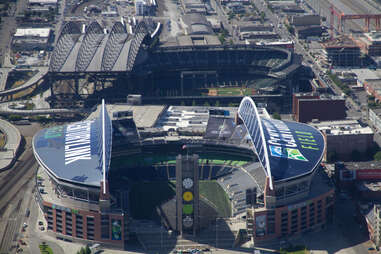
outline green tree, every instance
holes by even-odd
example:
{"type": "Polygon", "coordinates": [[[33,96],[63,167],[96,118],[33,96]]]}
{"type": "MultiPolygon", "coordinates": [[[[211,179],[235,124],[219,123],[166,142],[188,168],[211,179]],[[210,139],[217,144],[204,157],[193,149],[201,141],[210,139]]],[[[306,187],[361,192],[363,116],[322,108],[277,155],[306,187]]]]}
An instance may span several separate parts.
{"type": "Polygon", "coordinates": [[[194,99],[192,102],[192,106],[196,106],[196,101],[194,99]]]}
{"type": "Polygon", "coordinates": [[[220,103],[218,99],[215,104],[216,107],[219,107],[220,105],[220,103]]]}
{"type": "Polygon", "coordinates": [[[236,15],[232,12],[229,12],[228,15],[228,20],[230,20],[234,18],[235,16],[236,15]]]}
{"type": "Polygon", "coordinates": [[[17,121],[22,119],[23,118],[19,115],[9,115],[8,119],[11,121],[17,121]]]}
{"type": "Polygon", "coordinates": [[[272,115],[273,119],[281,120],[281,117],[279,113],[277,112],[276,112],[272,115]]]}
{"type": "Polygon", "coordinates": [[[381,151],[377,152],[374,156],[374,160],[379,161],[381,161],[381,151]]]}
{"type": "Polygon", "coordinates": [[[225,35],[222,33],[221,32],[218,36],[219,41],[220,39],[221,44],[224,44],[225,42],[225,35]]]}
{"type": "Polygon", "coordinates": [[[261,23],[264,23],[265,21],[266,14],[262,11],[260,14],[260,17],[261,23]]]}
{"type": "Polygon", "coordinates": [[[181,101],[181,106],[185,106],[185,102],[183,101],[181,101]]]}
{"type": "Polygon", "coordinates": [[[77,254],[91,254],[91,250],[90,250],[89,246],[85,246],[87,247],[81,247],[81,248],[78,252],[77,250],[77,254]]]}
{"type": "Polygon", "coordinates": [[[207,100],[204,104],[204,106],[208,107],[209,106],[210,106],[209,102],[207,100]]]}

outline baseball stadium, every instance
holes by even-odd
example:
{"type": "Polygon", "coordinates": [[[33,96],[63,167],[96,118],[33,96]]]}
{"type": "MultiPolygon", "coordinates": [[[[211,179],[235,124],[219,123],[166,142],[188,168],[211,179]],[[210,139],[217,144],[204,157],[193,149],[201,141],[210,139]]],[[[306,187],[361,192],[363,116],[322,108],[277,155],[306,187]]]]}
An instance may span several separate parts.
{"type": "MultiPolygon", "coordinates": [[[[95,20],[89,23],[69,21],[64,24],[49,61],[49,67],[43,79],[46,87],[50,89],[51,95],[47,100],[52,108],[85,107],[91,107],[99,102],[98,98],[104,98],[109,102],[124,102],[127,94],[143,94],[143,99],[151,103],[161,104],[164,99],[171,101],[164,104],[180,104],[175,102],[177,97],[197,96],[199,100],[206,96],[218,96],[220,103],[224,102],[223,97],[229,96],[229,102],[239,103],[243,96],[250,95],[267,100],[275,100],[275,95],[290,97],[291,91],[304,91],[308,86],[304,81],[309,75],[303,66],[301,56],[285,48],[259,45],[222,45],[216,37],[212,42],[204,36],[186,36],[186,40],[179,38],[169,42],[161,34],[161,25],[145,17],[134,24],[122,21],[102,26],[95,20]]],[[[186,105],[192,105],[191,101],[186,105]]]]}
{"type": "MultiPolygon", "coordinates": [[[[331,182],[323,172],[321,162],[325,144],[322,134],[313,127],[301,123],[271,119],[265,108],[257,108],[251,97],[245,97],[238,108],[223,108],[219,107],[107,104],[103,103],[83,121],[41,130],[33,137],[33,150],[39,165],[36,179],[38,188],[38,203],[45,216],[48,232],[61,240],[94,242],[125,250],[134,238],[146,250],[160,248],[175,248],[181,242],[176,231],[176,171],[178,155],[185,157],[197,154],[197,173],[199,184],[199,207],[197,236],[193,241],[221,248],[237,246],[239,233],[245,232],[246,239],[259,243],[322,228],[332,215],[334,192],[331,182]]],[[[193,207],[184,206],[183,213],[193,213],[193,207]]],[[[193,197],[188,194],[182,196],[186,202],[193,197]]]]}

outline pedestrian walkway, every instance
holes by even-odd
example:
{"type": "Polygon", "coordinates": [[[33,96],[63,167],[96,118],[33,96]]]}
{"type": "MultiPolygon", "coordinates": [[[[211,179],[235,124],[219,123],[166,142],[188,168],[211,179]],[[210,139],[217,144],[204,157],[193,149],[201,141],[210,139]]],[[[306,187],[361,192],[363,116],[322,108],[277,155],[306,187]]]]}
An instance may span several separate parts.
{"type": "Polygon", "coordinates": [[[1,132],[5,134],[6,139],[6,143],[4,148],[0,150],[0,170],[2,170],[8,168],[12,163],[15,158],[21,142],[21,135],[19,131],[15,126],[4,120],[0,120],[0,128],[1,132]]]}

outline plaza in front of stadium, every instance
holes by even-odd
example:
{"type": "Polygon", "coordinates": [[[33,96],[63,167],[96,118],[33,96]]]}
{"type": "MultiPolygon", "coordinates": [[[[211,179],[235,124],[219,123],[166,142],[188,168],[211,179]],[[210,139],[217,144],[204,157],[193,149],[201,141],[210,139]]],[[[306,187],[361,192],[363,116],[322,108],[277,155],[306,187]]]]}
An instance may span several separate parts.
{"type": "Polygon", "coordinates": [[[85,121],[43,129],[33,137],[33,150],[39,165],[36,179],[39,190],[37,200],[46,220],[48,233],[62,239],[81,242],[100,243],[104,246],[125,249],[137,241],[146,250],[160,248],[173,249],[187,239],[202,245],[223,248],[235,247],[246,241],[252,241],[256,244],[321,229],[333,215],[334,191],[332,183],[324,171],[321,162],[325,146],[324,138],[318,130],[306,124],[272,119],[264,108],[257,108],[251,98],[245,97],[238,108],[137,105],[118,104],[110,105],[101,104],[85,121]],[[188,237],[177,234],[176,227],[177,216],[176,209],[176,161],[180,153],[184,158],[197,153],[200,204],[198,216],[194,218],[199,226],[196,234],[188,237]]]}

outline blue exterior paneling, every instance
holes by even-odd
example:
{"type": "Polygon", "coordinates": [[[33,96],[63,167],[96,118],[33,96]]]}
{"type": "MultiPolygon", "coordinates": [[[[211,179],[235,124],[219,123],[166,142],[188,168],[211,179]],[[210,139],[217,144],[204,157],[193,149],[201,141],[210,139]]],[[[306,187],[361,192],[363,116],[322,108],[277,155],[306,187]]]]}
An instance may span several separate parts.
{"type": "Polygon", "coordinates": [[[308,125],[300,123],[283,121],[272,119],[261,119],[258,113],[255,105],[251,98],[245,97],[242,101],[239,108],[238,113],[247,129],[253,144],[253,148],[266,172],[274,181],[281,181],[301,176],[309,173],[314,170],[320,162],[322,158],[325,146],[324,139],[321,133],[316,129],[308,125]]]}
{"type": "MultiPolygon", "coordinates": [[[[100,114],[95,120],[72,123],[68,125],[53,127],[39,131],[33,138],[33,147],[34,153],[39,162],[55,176],[59,179],[92,186],[100,186],[100,182],[103,178],[102,165],[102,144],[103,140],[102,135],[102,108],[100,114]]],[[[106,169],[106,176],[109,169],[111,154],[112,133],[111,122],[106,110],[105,112],[106,169]]]]}

